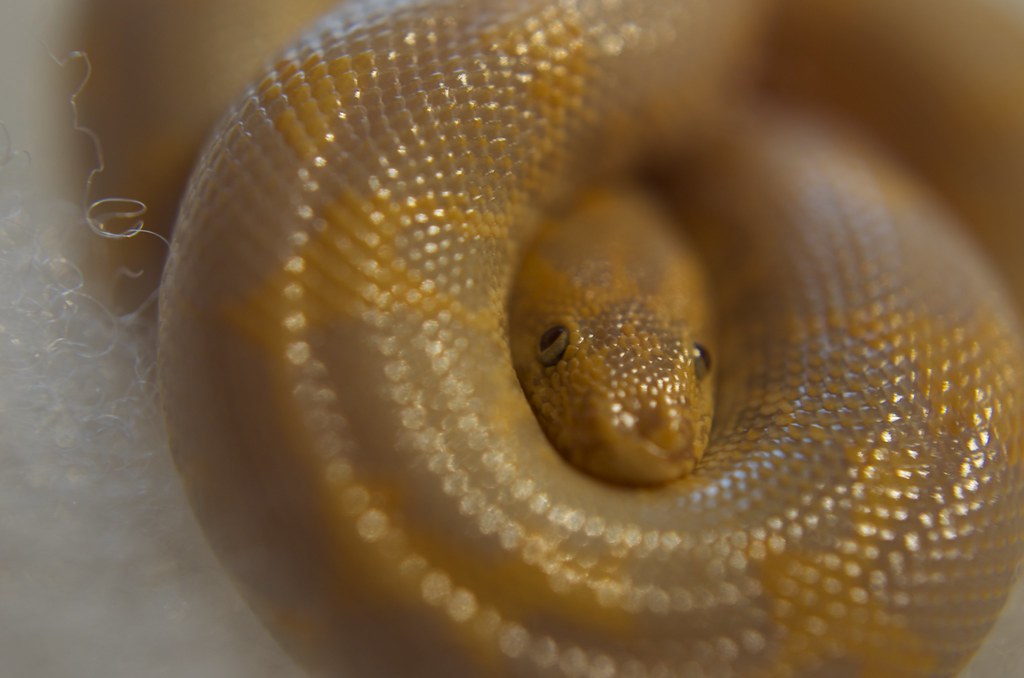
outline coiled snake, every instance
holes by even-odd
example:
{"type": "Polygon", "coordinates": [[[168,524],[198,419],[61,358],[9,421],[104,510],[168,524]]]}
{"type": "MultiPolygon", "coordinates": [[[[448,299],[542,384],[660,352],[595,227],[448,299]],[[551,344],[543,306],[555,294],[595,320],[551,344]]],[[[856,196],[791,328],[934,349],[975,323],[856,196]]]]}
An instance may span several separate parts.
{"type": "MultiPolygon", "coordinates": [[[[1020,561],[1024,361],[1020,308],[1024,162],[1024,28],[981,3],[571,0],[354,0],[333,10],[276,59],[215,129],[182,201],[160,297],[160,382],[172,448],[197,514],[256,611],[311,671],[351,675],[941,675],[955,672],[977,647],[1002,605],[1020,561]],[[526,245],[542,221],[557,231],[589,209],[599,221],[621,209],[626,252],[646,220],[678,219],[708,271],[706,284],[693,274],[681,321],[661,322],[647,298],[681,298],[661,264],[598,265],[565,263],[572,243],[538,254],[548,276],[526,285],[526,320],[508,319],[507,303],[526,245]],[[551,425],[685,438],[681,463],[611,462],[595,441],[582,443],[600,481],[555,453],[533,410],[551,425]],[[563,370],[527,402],[513,367],[509,331],[525,333],[524,370],[563,370]],[[1008,293],[962,233],[974,232],[1013,279],[1008,293]],[[645,373],[644,356],[688,370],[682,386],[645,373]],[[606,329],[590,330],[562,300],[576,298],[606,329]],[[826,122],[842,109],[874,142],[826,122]],[[657,416],[686,424],[649,423],[665,391],[682,395],[657,416]],[[601,402],[597,412],[574,413],[582,392],[601,402]],[[644,188],[591,188],[614,186],[627,173],[644,188]]],[[[580,245],[604,227],[576,225],[580,245]]]]}

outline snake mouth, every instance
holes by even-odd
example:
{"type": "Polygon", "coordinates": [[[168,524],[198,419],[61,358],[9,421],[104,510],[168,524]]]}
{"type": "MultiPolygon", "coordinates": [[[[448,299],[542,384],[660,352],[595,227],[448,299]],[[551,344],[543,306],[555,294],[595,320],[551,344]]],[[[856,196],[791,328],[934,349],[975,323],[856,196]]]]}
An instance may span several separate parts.
{"type": "Polygon", "coordinates": [[[622,485],[645,486],[661,485],[683,477],[692,471],[697,461],[692,423],[675,408],[660,406],[640,408],[636,411],[625,411],[603,398],[595,398],[588,409],[590,439],[570,456],[570,461],[590,474],[607,481],[622,485]]]}

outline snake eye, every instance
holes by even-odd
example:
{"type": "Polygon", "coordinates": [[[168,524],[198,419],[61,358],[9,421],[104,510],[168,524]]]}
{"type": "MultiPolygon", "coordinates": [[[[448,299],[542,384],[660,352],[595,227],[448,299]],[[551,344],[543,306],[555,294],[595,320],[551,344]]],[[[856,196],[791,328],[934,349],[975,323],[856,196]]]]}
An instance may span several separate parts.
{"type": "Polygon", "coordinates": [[[546,330],[541,336],[538,345],[538,358],[542,365],[549,367],[557,363],[563,356],[569,344],[569,332],[564,326],[556,325],[546,330]]]}
{"type": "Polygon", "coordinates": [[[705,347],[698,343],[694,343],[694,347],[696,351],[695,371],[695,375],[698,380],[703,380],[710,371],[712,363],[710,353],[705,347]]]}

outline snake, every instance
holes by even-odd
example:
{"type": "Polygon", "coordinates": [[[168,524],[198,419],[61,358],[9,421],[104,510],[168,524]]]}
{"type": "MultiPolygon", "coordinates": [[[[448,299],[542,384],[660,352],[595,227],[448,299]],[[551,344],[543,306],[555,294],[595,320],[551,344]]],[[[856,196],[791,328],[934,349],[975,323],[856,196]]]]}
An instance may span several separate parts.
{"type": "MultiPolygon", "coordinates": [[[[354,0],[302,5],[314,22],[275,55],[267,39],[261,76],[216,89],[224,107],[182,193],[164,187],[177,218],[159,296],[159,383],[170,447],[198,520],[248,602],[291,655],[314,675],[520,676],[953,675],[979,647],[1017,577],[1023,550],[1024,367],[1021,181],[1024,177],[1024,30],[1018,18],[988,3],[644,0],[354,0]]],[[[166,168],[174,148],[148,155],[135,146],[137,176],[150,162],[166,168]]],[[[280,24],[281,11],[264,9],[264,27],[280,24]]],[[[196,105],[164,95],[162,107],[196,105]]]]}

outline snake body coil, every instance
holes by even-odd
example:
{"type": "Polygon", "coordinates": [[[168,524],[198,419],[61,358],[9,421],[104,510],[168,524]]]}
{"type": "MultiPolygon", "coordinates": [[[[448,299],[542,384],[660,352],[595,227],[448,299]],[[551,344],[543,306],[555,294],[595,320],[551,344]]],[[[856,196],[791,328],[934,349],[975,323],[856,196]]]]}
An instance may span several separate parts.
{"type": "Polygon", "coordinates": [[[976,649],[1002,604],[1021,556],[1024,346],[1009,298],[957,231],[958,217],[888,159],[823,126],[799,124],[783,113],[719,117],[728,93],[748,63],[770,3],[504,0],[488,2],[388,0],[342,4],[279,58],[215,132],[183,201],[160,300],[160,380],[171,444],[197,514],[254,606],[296,656],[314,670],[356,675],[939,675],[954,672],[976,649]],[[717,329],[715,413],[706,451],[691,475],[658,488],[623,488],[596,481],[553,453],[511,368],[506,303],[519,255],[544,213],[595,180],[673,156],[679,148],[687,159],[672,199],[707,253],[717,329]]]}

